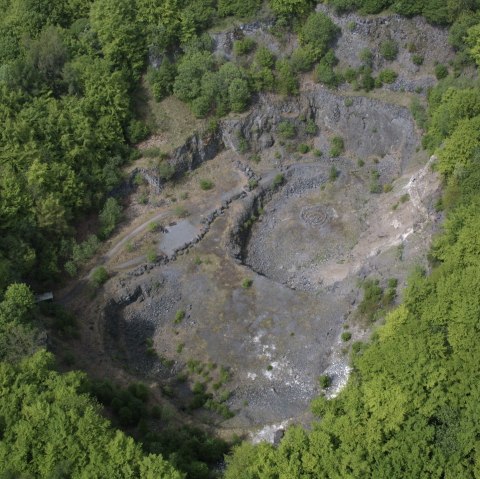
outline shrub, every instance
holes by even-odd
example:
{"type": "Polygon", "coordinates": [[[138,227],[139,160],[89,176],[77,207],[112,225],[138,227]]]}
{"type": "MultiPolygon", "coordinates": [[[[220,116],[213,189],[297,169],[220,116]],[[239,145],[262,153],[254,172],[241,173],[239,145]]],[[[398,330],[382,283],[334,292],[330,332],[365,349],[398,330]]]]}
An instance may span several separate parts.
{"type": "Polygon", "coordinates": [[[366,66],[371,68],[373,64],[373,54],[371,50],[367,48],[365,48],[360,51],[359,56],[360,61],[366,66]]]}
{"type": "Polygon", "coordinates": [[[244,17],[249,16],[253,14],[257,11],[261,4],[260,0],[218,0],[217,8],[218,10],[218,15],[221,17],[226,17],[232,15],[240,17],[244,17]]]}
{"type": "Polygon", "coordinates": [[[253,51],[256,45],[256,44],[255,40],[249,37],[248,37],[243,38],[243,39],[235,41],[233,45],[233,50],[236,55],[244,55],[249,53],[253,51]]]}
{"type": "Polygon", "coordinates": [[[256,51],[254,57],[253,63],[258,66],[263,68],[272,69],[275,64],[275,57],[273,53],[265,46],[260,46],[256,51]]]}
{"type": "Polygon", "coordinates": [[[247,81],[243,79],[239,78],[233,79],[228,88],[228,93],[230,108],[233,112],[242,112],[247,108],[250,97],[250,90],[247,81]]]}
{"type": "Polygon", "coordinates": [[[371,172],[370,187],[370,193],[375,194],[381,193],[382,192],[382,188],[379,182],[380,175],[378,171],[376,170],[375,170],[371,172]]]}
{"type": "Polygon", "coordinates": [[[352,335],[350,332],[343,332],[341,335],[341,339],[343,342],[347,342],[351,339],[352,335]]]}
{"type": "Polygon", "coordinates": [[[334,181],[337,179],[340,173],[333,164],[330,168],[329,173],[329,180],[333,182],[334,181]]]}
{"type": "Polygon", "coordinates": [[[105,283],[109,278],[109,274],[105,268],[105,267],[102,266],[95,269],[92,274],[91,279],[92,284],[96,287],[99,287],[105,283]]]}
{"type": "Polygon", "coordinates": [[[331,384],[331,377],[327,375],[323,375],[319,377],[319,381],[320,387],[324,389],[328,388],[331,384]]]}
{"type": "Polygon", "coordinates": [[[364,295],[362,300],[358,307],[359,313],[365,316],[369,320],[375,319],[377,314],[380,309],[383,297],[383,291],[379,284],[379,280],[368,279],[364,281],[362,286],[364,291],[364,295]]]}
{"type": "Polygon", "coordinates": [[[308,119],[306,123],[305,130],[306,133],[310,135],[314,135],[316,134],[318,129],[316,124],[314,120],[310,119],[308,119]]]}
{"type": "Polygon", "coordinates": [[[162,161],[157,167],[157,171],[159,176],[162,180],[167,181],[171,179],[174,175],[175,173],[175,167],[169,163],[165,161],[162,161]]]}
{"type": "Polygon", "coordinates": [[[147,262],[152,263],[153,263],[157,260],[158,256],[156,251],[152,248],[149,248],[146,253],[146,256],[147,262]]]}
{"type": "Polygon", "coordinates": [[[370,69],[366,69],[361,75],[359,82],[359,87],[363,89],[368,92],[372,90],[375,86],[375,81],[371,74],[371,70],[370,69]]]}
{"type": "Polygon", "coordinates": [[[412,54],[412,61],[415,65],[419,66],[423,64],[424,60],[424,58],[422,55],[418,54],[414,54],[413,56],[412,54]]]}
{"type": "Polygon", "coordinates": [[[306,144],[302,144],[304,143],[298,145],[298,151],[303,154],[305,154],[309,152],[310,151],[310,147],[306,144]]]}
{"type": "Polygon", "coordinates": [[[290,58],[290,64],[292,68],[295,72],[305,72],[310,71],[315,61],[315,58],[313,54],[311,49],[303,47],[299,47],[292,54],[290,58]]]}
{"type": "Polygon", "coordinates": [[[332,157],[337,157],[341,155],[344,151],[344,142],[343,138],[339,136],[336,136],[331,139],[331,142],[329,154],[332,157]]]}
{"type": "Polygon", "coordinates": [[[176,324],[180,324],[186,316],[186,312],[183,310],[177,310],[175,316],[174,323],[176,324]]]}
{"type": "Polygon", "coordinates": [[[395,41],[390,39],[385,41],[380,44],[380,54],[387,60],[391,61],[395,60],[398,54],[398,47],[395,41]]]}
{"type": "Polygon", "coordinates": [[[327,15],[321,12],[317,12],[310,14],[300,31],[299,36],[301,44],[310,48],[313,53],[314,59],[317,60],[325,54],[330,44],[334,39],[339,31],[338,28],[327,15]]]}
{"type": "Polygon", "coordinates": [[[398,74],[394,71],[390,69],[384,69],[379,73],[379,77],[378,77],[382,83],[386,83],[389,84],[394,83],[398,76],[398,74]]]}
{"type": "Polygon", "coordinates": [[[280,60],[276,62],[277,77],[277,81],[276,85],[279,93],[285,95],[296,95],[298,92],[298,80],[296,76],[295,72],[291,64],[286,60],[280,60]]]}
{"type": "Polygon", "coordinates": [[[208,179],[201,179],[199,182],[200,188],[205,191],[213,189],[215,185],[214,186],[214,182],[208,179]]]}
{"type": "Polygon", "coordinates": [[[353,99],[351,98],[345,98],[344,103],[345,106],[347,107],[351,107],[353,104],[353,99]]]}
{"type": "Polygon", "coordinates": [[[280,173],[276,175],[273,180],[273,186],[276,187],[281,185],[284,183],[284,179],[285,179],[283,174],[281,173],[280,173]]]}
{"type": "Polygon", "coordinates": [[[296,129],[294,124],[290,122],[285,120],[280,122],[277,127],[277,130],[280,136],[285,139],[293,139],[296,135],[296,129]]]}
{"type": "Polygon", "coordinates": [[[160,101],[169,95],[173,93],[173,86],[176,74],[176,66],[169,61],[166,57],[158,69],[150,68],[148,69],[147,78],[152,90],[153,95],[156,101],[160,101]]]}
{"type": "Polygon", "coordinates": [[[438,81],[439,80],[440,80],[447,77],[448,75],[448,69],[445,65],[441,64],[439,64],[435,66],[435,75],[438,81]]]}
{"type": "Polygon", "coordinates": [[[410,197],[411,196],[407,193],[405,194],[404,194],[400,197],[400,201],[401,203],[405,203],[405,202],[409,201],[410,197]]]}
{"type": "Polygon", "coordinates": [[[250,278],[244,278],[241,285],[242,285],[242,288],[247,289],[248,289],[252,286],[253,282],[254,281],[250,278]]]}
{"type": "Polygon", "coordinates": [[[352,68],[348,68],[344,71],[343,75],[345,80],[346,81],[350,83],[354,82],[357,78],[358,76],[358,72],[356,69],[352,68]]]}
{"type": "Polygon", "coordinates": [[[315,69],[315,79],[318,83],[322,83],[332,88],[336,88],[340,82],[340,78],[335,72],[332,67],[325,63],[326,62],[321,61],[315,69]]]}
{"type": "Polygon", "coordinates": [[[176,205],[174,209],[174,213],[177,217],[182,218],[189,216],[189,211],[182,205],[176,205]]]}
{"type": "Polygon", "coordinates": [[[147,228],[149,232],[154,232],[158,230],[160,225],[156,222],[153,222],[149,223],[147,228]]]}
{"type": "Polygon", "coordinates": [[[107,200],[99,216],[100,222],[102,226],[101,229],[101,233],[104,238],[108,237],[112,233],[121,217],[122,209],[115,198],[111,197],[107,199],[107,200]]]}

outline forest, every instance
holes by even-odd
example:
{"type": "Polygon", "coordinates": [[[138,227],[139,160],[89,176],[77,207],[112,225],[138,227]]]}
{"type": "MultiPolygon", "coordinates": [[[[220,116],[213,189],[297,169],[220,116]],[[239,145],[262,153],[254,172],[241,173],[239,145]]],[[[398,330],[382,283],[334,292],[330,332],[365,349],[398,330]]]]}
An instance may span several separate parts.
{"type": "MultiPolygon", "coordinates": [[[[102,407],[116,395],[141,411],[146,401],[141,388],[105,393],[82,372],[59,373],[53,354],[49,352],[34,291],[48,289],[67,275],[75,276],[82,265],[112,233],[122,214],[115,192],[124,179],[121,168],[139,157],[135,145],[150,134],[150,125],[138,116],[133,96],[140,81],[146,78],[157,100],[172,95],[189,105],[195,116],[215,122],[230,112],[244,112],[262,91],[288,96],[298,94],[300,74],[313,70],[318,80],[332,88],[347,81],[363,92],[379,86],[383,79],[372,78],[368,66],[349,75],[335,68],[338,61],[330,48],[339,32],[328,16],[314,11],[315,4],[307,0],[234,1],[218,0],[54,0],[3,0],[0,27],[0,339],[0,477],[77,478],[83,477],[203,478],[219,476],[215,467],[226,457],[225,479],[302,478],[480,478],[480,392],[476,379],[480,373],[480,349],[475,338],[480,329],[480,86],[476,74],[463,76],[463,69],[480,67],[480,5],[477,0],[332,0],[325,2],[339,12],[357,11],[365,16],[387,10],[405,16],[423,15],[430,23],[449,27],[449,40],[458,58],[450,71],[437,73],[438,84],[428,92],[428,110],[423,119],[423,148],[439,157],[435,167],[443,177],[443,195],[437,206],[446,216],[442,232],[435,237],[429,256],[430,271],[413,270],[401,305],[391,311],[368,343],[355,343],[351,358],[353,372],[346,388],[332,401],[320,396],[310,406],[317,419],[310,431],[299,426],[289,427],[280,445],[239,443],[228,453],[228,444],[197,432],[178,434],[170,445],[163,435],[144,436],[141,443],[110,424],[102,407]],[[278,37],[294,31],[300,44],[288,59],[278,59],[268,48],[257,48],[251,64],[240,60],[255,47],[245,39],[235,43],[237,61],[221,62],[212,54],[211,38],[205,31],[227,18],[252,19],[262,9],[272,13],[278,37]],[[93,215],[97,218],[97,233],[85,239],[77,236],[76,225],[93,215]],[[148,56],[165,58],[158,69],[148,65],[148,56]]],[[[66,312],[57,313],[58,321],[67,321],[66,312]]]]}

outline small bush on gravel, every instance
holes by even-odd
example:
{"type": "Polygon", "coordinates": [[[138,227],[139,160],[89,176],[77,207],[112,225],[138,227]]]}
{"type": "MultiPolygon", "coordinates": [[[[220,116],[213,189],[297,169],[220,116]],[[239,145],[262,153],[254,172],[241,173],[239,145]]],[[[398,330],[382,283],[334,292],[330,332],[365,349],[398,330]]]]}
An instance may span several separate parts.
{"type": "Polygon", "coordinates": [[[344,142],[343,138],[339,136],[332,137],[330,151],[329,153],[331,157],[337,157],[341,155],[344,151],[344,142]]]}
{"type": "Polygon", "coordinates": [[[331,380],[330,376],[327,375],[323,375],[319,377],[319,381],[320,387],[324,389],[328,388],[331,384],[331,380]]]}
{"type": "Polygon", "coordinates": [[[296,129],[293,123],[292,123],[288,121],[283,121],[278,124],[277,130],[280,136],[285,139],[293,139],[296,135],[296,129]]]}
{"type": "Polygon", "coordinates": [[[273,184],[273,186],[276,187],[282,185],[284,181],[284,175],[280,173],[274,177],[273,184]]]}
{"type": "Polygon", "coordinates": [[[380,52],[383,57],[387,60],[391,61],[395,60],[398,54],[398,47],[395,41],[393,40],[386,40],[380,44],[380,52]]]}
{"type": "Polygon", "coordinates": [[[252,286],[253,282],[254,281],[250,278],[245,278],[242,282],[242,288],[247,289],[248,289],[252,286]]]}
{"type": "Polygon", "coordinates": [[[174,323],[177,324],[181,323],[185,317],[186,316],[186,312],[183,310],[177,310],[175,316],[174,323]]]}
{"type": "Polygon", "coordinates": [[[208,179],[201,179],[199,183],[200,184],[200,188],[205,191],[210,190],[214,187],[214,182],[208,179]]]}
{"type": "Polygon", "coordinates": [[[341,338],[343,342],[347,342],[351,339],[352,335],[350,332],[344,332],[341,334],[341,338]]]}

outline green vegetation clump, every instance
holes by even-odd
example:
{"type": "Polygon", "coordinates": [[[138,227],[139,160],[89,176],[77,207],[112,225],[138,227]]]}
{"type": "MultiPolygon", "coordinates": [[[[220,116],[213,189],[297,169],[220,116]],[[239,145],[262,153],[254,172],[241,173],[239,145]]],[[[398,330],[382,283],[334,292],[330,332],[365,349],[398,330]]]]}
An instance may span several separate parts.
{"type": "Polygon", "coordinates": [[[435,75],[438,81],[439,80],[446,78],[448,75],[448,69],[445,65],[441,64],[437,64],[435,67],[435,75]]]}
{"type": "Polygon", "coordinates": [[[93,271],[91,278],[91,282],[93,286],[98,287],[99,287],[105,283],[109,278],[109,274],[107,270],[102,266],[100,266],[93,271]]]}
{"type": "Polygon", "coordinates": [[[323,375],[319,377],[319,384],[322,389],[324,389],[328,388],[331,384],[332,381],[330,376],[326,375],[323,375]]]}
{"type": "Polygon", "coordinates": [[[255,40],[249,37],[245,37],[245,38],[235,41],[233,45],[233,50],[236,55],[245,55],[253,51],[256,45],[256,44],[255,40]]]}
{"type": "Polygon", "coordinates": [[[344,151],[344,141],[342,137],[338,136],[334,136],[331,140],[330,144],[330,148],[329,155],[332,157],[339,157],[344,151]]]}
{"type": "Polygon", "coordinates": [[[351,340],[352,334],[350,332],[346,331],[341,334],[341,339],[343,342],[347,342],[351,340]]]}
{"type": "Polygon", "coordinates": [[[378,77],[380,81],[380,82],[388,84],[394,83],[398,76],[398,74],[394,71],[390,69],[384,69],[379,73],[378,77]]]}
{"type": "Polygon", "coordinates": [[[284,183],[285,179],[284,175],[280,173],[274,176],[273,183],[272,182],[274,188],[280,186],[284,183]]]}
{"type": "Polygon", "coordinates": [[[185,310],[177,310],[175,316],[174,320],[174,324],[179,324],[185,319],[186,315],[186,314],[185,310]]]}
{"type": "Polygon", "coordinates": [[[398,46],[396,42],[395,41],[390,39],[385,41],[380,44],[380,54],[387,60],[391,61],[395,60],[398,54],[398,46]]]}
{"type": "Polygon", "coordinates": [[[241,286],[242,284],[242,288],[247,289],[249,289],[253,284],[253,280],[250,278],[244,278],[242,281],[241,286]]]}
{"type": "Polygon", "coordinates": [[[280,136],[285,139],[294,139],[297,133],[295,125],[292,122],[285,120],[279,123],[277,127],[277,130],[280,136]]]}
{"type": "Polygon", "coordinates": [[[199,184],[201,189],[205,191],[207,191],[213,189],[214,187],[215,186],[213,181],[208,179],[200,179],[199,184]]]}

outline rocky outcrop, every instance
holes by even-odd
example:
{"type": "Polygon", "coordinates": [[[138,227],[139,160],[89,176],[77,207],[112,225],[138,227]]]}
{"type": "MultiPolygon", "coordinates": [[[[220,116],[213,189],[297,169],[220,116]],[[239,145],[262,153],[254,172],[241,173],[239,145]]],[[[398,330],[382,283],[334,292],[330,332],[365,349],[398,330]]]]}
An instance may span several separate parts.
{"type": "Polygon", "coordinates": [[[272,95],[262,95],[254,109],[247,115],[240,118],[225,119],[220,130],[224,146],[241,152],[246,146],[255,152],[262,151],[276,143],[278,123],[287,120],[294,124],[297,131],[297,140],[306,137],[306,120],[311,119],[317,125],[320,142],[324,144],[327,153],[329,136],[338,135],[344,138],[346,148],[360,158],[374,155],[382,157],[389,154],[403,161],[410,159],[419,143],[415,131],[415,125],[407,108],[360,96],[345,97],[320,87],[306,92],[298,97],[282,100],[272,95]]]}

